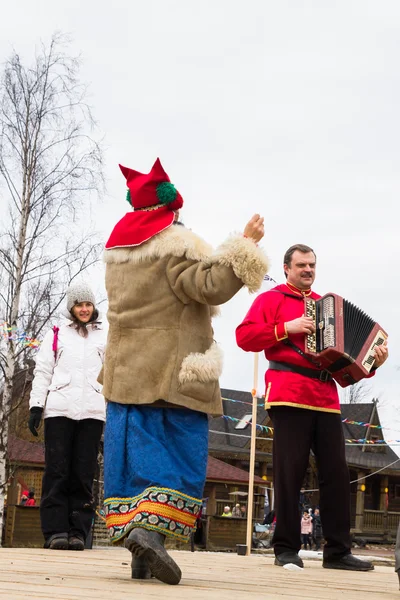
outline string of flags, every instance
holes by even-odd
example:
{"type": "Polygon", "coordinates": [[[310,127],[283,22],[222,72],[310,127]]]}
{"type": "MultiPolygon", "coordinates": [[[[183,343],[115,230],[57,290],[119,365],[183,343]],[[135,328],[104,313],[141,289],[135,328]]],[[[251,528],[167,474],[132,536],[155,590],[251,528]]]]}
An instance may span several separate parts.
{"type": "MultiPolygon", "coordinates": [[[[238,403],[247,405],[252,406],[252,402],[249,402],[232,399],[223,397],[222,398],[223,401],[228,401],[234,403],[238,403]]],[[[262,403],[257,404],[258,407],[260,407],[264,408],[265,404],[264,402],[262,403]]]]}
{"type": "MultiPolygon", "coordinates": [[[[396,444],[400,443],[400,440],[389,440],[387,441],[383,439],[373,440],[365,438],[351,439],[346,438],[345,441],[347,444],[360,445],[383,445],[396,444]]],[[[380,425],[376,425],[366,422],[357,421],[346,418],[341,420],[343,423],[382,430],[384,428],[380,425]]],[[[220,418],[236,423],[240,423],[243,425],[252,425],[251,421],[233,417],[229,415],[222,415],[220,418]]],[[[269,433],[273,434],[274,428],[256,423],[256,429],[269,433]]],[[[222,398],[223,400],[252,406],[252,403],[228,398],[222,398]]],[[[267,441],[271,441],[273,438],[258,438],[267,441]]],[[[256,406],[264,407],[264,404],[259,404],[256,406]]]]}
{"type": "MultiPolygon", "coordinates": [[[[368,422],[364,422],[352,420],[347,418],[343,418],[342,422],[350,425],[354,425],[382,430],[384,426],[372,424],[368,422]]],[[[223,397],[222,400],[227,401],[234,403],[238,403],[250,406],[252,406],[252,403],[244,401],[233,399],[223,397]]],[[[256,407],[264,408],[265,404],[263,403],[258,403],[256,407]]],[[[238,421],[242,421],[244,423],[251,424],[251,422],[243,421],[242,419],[238,419],[238,421]]],[[[397,431],[398,430],[385,427],[386,431],[387,430],[397,431]]],[[[259,426],[257,423],[257,427],[263,427],[261,425],[259,426]]],[[[274,429],[268,428],[272,431],[274,429]]]]}
{"type": "Polygon", "coordinates": [[[384,428],[380,425],[376,425],[366,422],[355,421],[344,418],[346,419],[342,419],[342,423],[346,423],[351,425],[355,425],[372,428],[378,429],[382,429],[384,428]]]}
{"type": "MultiPolygon", "coordinates": [[[[229,416],[230,415],[222,415],[222,416],[225,420],[229,420],[236,423],[242,423],[247,425],[251,425],[251,422],[229,416]]],[[[264,425],[256,424],[256,429],[258,429],[266,432],[267,433],[273,433],[273,428],[264,425]]]]}
{"type": "Polygon", "coordinates": [[[38,349],[41,343],[39,340],[28,335],[22,330],[15,325],[10,325],[4,320],[0,325],[0,336],[7,341],[11,341],[19,343],[23,346],[33,349],[38,349]]]}
{"type": "MultiPolygon", "coordinates": [[[[219,431],[210,429],[209,433],[226,436],[227,435],[236,437],[245,438],[249,440],[251,439],[251,435],[233,433],[231,432],[219,431]]],[[[366,444],[375,444],[378,442],[375,442],[361,438],[360,440],[351,440],[345,439],[345,445],[362,446],[366,444]]],[[[380,443],[382,445],[389,445],[389,443],[394,446],[400,446],[400,440],[391,440],[388,442],[381,440],[380,443]]],[[[256,440],[269,441],[273,441],[273,438],[268,438],[260,437],[256,436],[256,440]]]]}
{"type": "Polygon", "coordinates": [[[400,442],[400,440],[393,440],[385,441],[384,439],[376,440],[370,440],[366,438],[362,438],[358,439],[346,439],[344,440],[350,444],[356,444],[358,443],[372,445],[387,445],[391,443],[396,443],[400,442]]]}
{"type": "MultiPolygon", "coordinates": [[[[386,446],[390,444],[392,445],[396,445],[400,444],[400,440],[391,440],[387,441],[383,439],[379,440],[372,440],[365,438],[361,438],[357,439],[345,439],[346,445],[380,445],[386,446]]],[[[210,430],[210,433],[213,433],[225,435],[233,435],[239,437],[244,437],[250,440],[251,436],[242,434],[238,434],[227,432],[218,431],[210,430]]],[[[273,433],[273,428],[271,428],[257,424],[256,428],[260,429],[268,433],[273,433]]],[[[227,416],[223,416],[223,418],[237,422],[240,421],[244,423],[251,424],[250,422],[245,421],[231,417],[227,416]]],[[[273,441],[273,438],[264,438],[256,437],[256,439],[266,441],[273,441]]]]}
{"type": "MultiPolygon", "coordinates": [[[[14,325],[9,325],[6,321],[0,322],[0,336],[7,341],[14,341],[32,349],[38,349],[41,342],[37,339],[27,335],[28,334],[14,325]]],[[[372,440],[365,438],[357,439],[345,439],[345,442],[349,444],[387,445],[389,444],[400,443],[400,440],[392,440],[386,441],[382,439],[378,440],[372,440]]],[[[346,418],[341,421],[350,425],[354,425],[382,430],[383,426],[365,422],[357,421],[346,418]]],[[[246,421],[227,415],[223,415],[222,418],[237,423],[241,422],[242,424],[251,425],[251,421],[246,421]]],[[[273,428],[260,424],[256,424],[256,428],[267,433],[273,433],[273,428]]],[[[221,400],[252,406],[251,402],[242,401],[230,398],[223,398],[221,400]]],[[[263,278],[267,281],[274,281],[268,274],[263,278]]],[[[264,408],[264,403],[257,403],[258,407],[264,408]]],[[[251,394],[254,395],[254,389],[251,394]]]]}

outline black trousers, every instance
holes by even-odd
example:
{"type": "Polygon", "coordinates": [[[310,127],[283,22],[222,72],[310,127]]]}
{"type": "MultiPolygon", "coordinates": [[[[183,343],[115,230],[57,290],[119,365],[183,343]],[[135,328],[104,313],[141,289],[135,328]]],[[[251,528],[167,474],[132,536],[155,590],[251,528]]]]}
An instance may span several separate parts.
{"type": "Polygon", "coordinates": [[[340,414],[330,413],[280,405],[268,411],[274,426],[273,459],[273,470],[276,518],[276,525],[273,541],[275,556],[289,550],[298,552],[301,547],[300,530],[299,497],[309,460],[310,448],[314,453],[317,465],[320,494],[320,501],[319,505],[323,530],[326,543],[324,547],[324,558],[338,558],[350,552],[351,547],[350,524],[350,486],[349,473],[345,456],[345,447],[340,414]]]}
{"type": "Polygon", "coordinates": [[[103,428],[103,422],[95,419],[86,419],[78,421],[62,417],[45,418],[44,425],[45,447],[45,469],[42,487],[42,495],[40,507],[41,526],[45,540],[55,533],[78,534],[85,540],[89,533],[94,512],[92,492],[93,482],[97,467],[97,461],[99,446],[103,428]]]}

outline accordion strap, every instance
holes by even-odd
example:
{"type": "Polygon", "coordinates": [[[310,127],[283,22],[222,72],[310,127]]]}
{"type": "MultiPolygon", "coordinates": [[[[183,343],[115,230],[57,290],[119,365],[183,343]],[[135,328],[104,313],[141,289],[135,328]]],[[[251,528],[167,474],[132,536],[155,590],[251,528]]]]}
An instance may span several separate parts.
{"type": "Polygon", "coordinates": [[[332,375],[326,370],[318,370],[306,368],[296,365],[274,361],[269,361],[269,368],[273,370],[281,371],[292,372],[298,373],[307,377],[317,379],[323,382],[332,381],[332,375]]]}
{"type": "MultiPolygon", "coordinates": [[[[301,350],[297,345],[293,343],[290,339],[286,338],[283,342],[285,344],[296,352],[311,364],[321,370],[321,365],[319,362],[315,361],[311,357],[301,350]]],[[[287,293],[281,290],[271,290],[271,291],[282,294],[282,295],[294,298],[297,300],[303,301],[304,299],[301,297],[293,295],[294,294],[287,293]]]]}
{"type": "Polygon", "coordinates": [[[315,361],[308,355],[304,352],[295,344],[289,339],[284,339],[283,343],[288,346],[296,352],[314,366],[320,369],[321,368],[321,364],[319,362],[315,361]]]}

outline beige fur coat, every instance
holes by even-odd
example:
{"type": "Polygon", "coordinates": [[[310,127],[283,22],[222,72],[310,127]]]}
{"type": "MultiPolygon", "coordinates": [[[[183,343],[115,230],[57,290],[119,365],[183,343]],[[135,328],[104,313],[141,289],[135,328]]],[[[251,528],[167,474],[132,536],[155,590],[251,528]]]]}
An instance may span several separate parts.
{"type": "Polygon", "coordinates": [[[221,374],[223,364],[221,350],[214,341],[211,320],[217,306],[227,302],[245,285],[252,293],[258,289],[268,268],[268,261],[262,250],[241,235],[233,235],[215,251],[195,234],[180,225],[174,225],[138,247],[112,249],[105,252],[109,331],[104,365],[98,381],[103,384],[103,393],[106,400],[126,404],[152,404],[160,400],[172,405],[184,407],[214,415],[223,414],[218,378],[221,374]]]}

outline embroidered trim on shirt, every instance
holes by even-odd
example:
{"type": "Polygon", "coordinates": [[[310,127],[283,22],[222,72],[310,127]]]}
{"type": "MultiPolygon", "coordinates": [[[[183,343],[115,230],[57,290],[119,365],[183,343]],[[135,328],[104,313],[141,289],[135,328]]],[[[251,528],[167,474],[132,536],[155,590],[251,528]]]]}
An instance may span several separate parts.
{"type": "Polygon", "coordinates": [[[328,408],[311,406],[312,405],[299,404],[292,402],[274,402],[270,403],[265,403],[265,411],[276,406],[288,406],[297,408],[301,408],[305,409],[332,413],[341,414],[340,409],[332,409],[328,408]]]}
{"type": "Polygon", "coordinates": [[[282,328],[282,324],[276,325],[275,326],[274,330],[276,339],[277,341],[281,341],[287,338],[288,338],[287,328],[286,327],[286,323],[283,324],[284,332],[285,332],[283,336],[279,337],[278,332],[278,327],[281,328],[282,328]]]}

